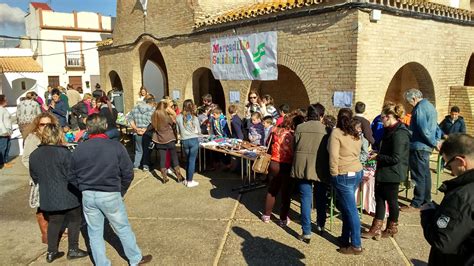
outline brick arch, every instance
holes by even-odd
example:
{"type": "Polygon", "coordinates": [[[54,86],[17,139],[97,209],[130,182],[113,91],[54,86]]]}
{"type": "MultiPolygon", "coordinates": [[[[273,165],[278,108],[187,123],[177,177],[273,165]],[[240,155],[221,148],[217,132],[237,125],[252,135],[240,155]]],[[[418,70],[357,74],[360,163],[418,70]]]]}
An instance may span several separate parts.
{"type": "Polygon", "coordinates": [[[430,74],[426,68],[422,65],[416,62],[409,62],[401,67],[394,75],[388,86],[386,90],[384,101],[390,101],[403,104],[408,112],[411,112],[411,106],[405,101],[404,97],[404,93],[407,89],[412,88],[416,88],[423,92],[423,97],[428,99],[434,105],[436,105],[435,91],[432,78],[430,74]]]}
{"type": "Polygon", "coordinates": [[[117,90],[123,91],[123,85],[120,76],[116,70],[110,70],[108,74],[108,78],[110,83],[110,88],[114,89],[113,88],[115,87],[119,89],[117,90]]]}
{"type": "MultiPolygon", "coordinates": [[[[406,52],[395,58],[393,62],[390,62],[383,66],[385,75],[381,76],[378,83],[380,87],[380,92],[375,95],[369,95],[372,97],[377,98],[376,102],[378,102],[382,105],[386,95],[387,90],[395,75],[402,67],[410,63],[415,63],[421,66],[421,68],[425,69],[429,76],[432,84],[433,90],[432,94],[433,104],[440,101],[439,94],[440,93],[436,93],[439,86],[436,78],[437,72],[431,67],[435,65],[434,62],[428,60],[427,57],[423,57],[416,51],[412,51],[410,52],[406,52]]],[[[375,109],[379,110],[382,106],[380,106],[375,109]]]]}
{"type": "Polygon", "coordinates": [[[223,85],[220,80],[216,80],[213,75],[211,69],[208,67],[202,66],[197,68],[193,71],[186,84],[184,94],[184,99],[194,99],[195,104],[200,106],[201,102],[201,97],[208,93],[213,96],[213,102],[219,105],[219,106],[225,113],[226,109],[226,103],[223,85]]]}
{"type": "Polygon", "coordinates": [[[471,53],[465,61],[466,62],[464,67],[465,73],[464,82],[464,86],[474,86],[474,53],[471,53]]]}
{"type": "MultiPolygon", "coordinates": [[[[155,64],[159,69],[163,76],[164,84],[164,94],[167,95],[169,94],[168,81],[168,73],[164,57],[155,41],[154,41],[147,37],[143,37],[141,41],[136,45],[136,53],[139,59],[138,63],[139,71],[138,73],[135,69],[133,74],[138,74],[140,75],[141,85],[145,83],[143,79],[144,75],[144,70],[146,62],[149,60],[155,64]]],[[[136,87],[138,88],[134,88],[137,94],[140,86],[136,87]]]]}
{"type": "Polygon", "coordinates": [[[257,90],[261,95],[265,94],[269,94],[275,99],[275,103],[277,106],[283,103],[288,103],[291,108],[304,107],[309,106],[310,98],[309,100],[310,91],[309,91],[312,87],[312,80],[310,79],[310,75],[302,65],[296,60],[290,56],[284,53],[278,53],[278,71],[284,71],[288,74],[295,77],[294,78],[297,88],[300,88],[296,94],[296,97],[293,97],[294,94],[284,98],[291,100],[296,100],[295,101],[282,102],[282,100],[279,101],[275,94],[270,91],[266,89],[262,89],[262,84],[267,84],[268,82],[269,86],[277,84],[278,80],[280,80],[280,73],[277,81],[257,81],[259,80],[252,81],[245,94],[240,97],[247,101],[249,92],[253,90],[257,90]],[[292,106],[292,102],[294,102],[295,106],[292,106]]]}

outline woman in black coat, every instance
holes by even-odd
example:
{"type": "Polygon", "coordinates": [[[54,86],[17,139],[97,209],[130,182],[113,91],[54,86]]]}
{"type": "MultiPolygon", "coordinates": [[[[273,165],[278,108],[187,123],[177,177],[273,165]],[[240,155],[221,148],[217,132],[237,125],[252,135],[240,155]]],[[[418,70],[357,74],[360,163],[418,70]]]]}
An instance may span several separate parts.
{"type": "Polygon", "coordinates": [[[65,219],[67,220],[69,248],[67,258],[70,259],[84,257],[89,254],[78,247],[81,222],[80,193],[68,184],[67,178],[69,174],[70,165],[72,154],[63,144],[64,135],[61,128],[55,124],[48,124],[43,128],[43,132],[41,136],[41,144],[36,150],[31,153],[29,161],[30,169],[30,174],[34,183],[39,184],[40,204],[42,210],[44,211],[49,222],[48,227],[48,249],[46,260],[49,263],[64,255],[64,252],[58,252],[58,244],[60,237],[61,228],[65,219]]]}
{"type": "Polygon", "coordinates": [[[384,132],[379,153],[376,157],[377,163],[375,189],[376,211],[370,230],[360,235],[364,238],[372,238],[378,240],[380,236],[385,237],[394,236],[397,232],[399,211],[398,200],[399,184],[406,179],[408,168],[410,133],[404,124],[399,120],[404,115],[404,109],[401,104],[387,103],[382,108],[381,119],[384,126],[384,132]],[[387,227],[382,233],[381,230],[385,216],[385,210],[386,206],[385,202],[387,202],[389,209],[389,216],[387,220],[387,227]]]}

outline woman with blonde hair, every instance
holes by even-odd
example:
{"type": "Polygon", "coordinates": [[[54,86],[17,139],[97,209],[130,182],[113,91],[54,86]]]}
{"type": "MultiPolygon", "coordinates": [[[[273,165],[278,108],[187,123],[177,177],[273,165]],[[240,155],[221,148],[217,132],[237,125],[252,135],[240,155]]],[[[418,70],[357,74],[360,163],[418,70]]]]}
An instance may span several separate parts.
{"type": "Polygon", "coordinates": [[[176,122],[176,116],[173,109],[170,107],[166,101],[160,101],[158,104],[156,109],[152,116],[152,125],[154,130],[152,140],[155,144],[155,148],[158,149],[160,157],[160,171],[162,175],[163,179],[163,184],[169,181],[167,174],[167,169],[165,164],[166,156],[166,152],[170,150],[171,156],[171,164],[178,181],[179,182],[183,181],[183,178],[180,172],[179,163],[176,148],[176,137],[173,128],[176,122]]]}
{"type": "Polygon", "coordinates": [[[45,125],[40,136],[41,144],[37,149],[32,152],[30,156],[29,167],[31,177],[34,183],[39,185],[40,203],[41,208],[45,213],[48,220],[48,251],[46,255],[46,261],[50,263],[64,255],[64,252],[59,252],[58,247],[61,229],[64,222],[67,221],[68,235],[68,248],[67,259],[74,259],[84,257],[89,254],[85,251],[79,249],[79,237],[81,222],[80,192],[68,183],[72,154],[67,147],[63,145],[65,143],[63,130],[56,124],[49,123],[45,125]]]}
{"type": "Polygon", "coordinates": [[[399,184],[405,180],[408,172],[409,158],[410,133],[406,126],[400,121],[404,114],[404,109],[402,105],[389,102],[384,104],[381,114],[381,118],[384,128],[384,132],[379,153],[375,158],[377,162],[375,177],[375,191],[376,213],[369,231],[361,234],[363,238],[372,238],[377,240],[381,237],[387,237],[395,235],[398,231],[398,225],[399,209],[398,200],[399,184]],[[389,209],[389,215],[386,228],[383,232],[381,230],[385,216],[386,201],[389,209]]]}
{"type": "MultiPolygon", "coordinates": [[[[42,113],[35,117],[34,119],[27,129],[27,136],[24,142],[24,149],[23,154],[21,160],[24,166],[29,170],[29,162],[30,156],[33,151],[37,149],[41,142],[40,138],[42,133],[45,126],[51,124],[59,126],[59,123],[56,117],[52,113],[46,112],[47,113],[42,113]]],[[[36,217],[42,236],[42,243],[47,244],[47,233],[48,221],[45,219],[44,214],[40,207],[37,207],[36,217]]]]}

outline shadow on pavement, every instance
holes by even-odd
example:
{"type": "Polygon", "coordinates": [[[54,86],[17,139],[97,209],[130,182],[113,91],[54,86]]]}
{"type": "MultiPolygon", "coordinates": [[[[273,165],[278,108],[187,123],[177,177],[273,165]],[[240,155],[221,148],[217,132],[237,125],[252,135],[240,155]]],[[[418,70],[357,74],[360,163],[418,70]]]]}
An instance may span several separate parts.
{"type": "Polygon", "coordinates": [[[305,258],[305,255],[300,251],[295,248],[286,245],[272,239],[252,236],[252,234],[246,230],[240,227],[232,227],[233,232],[244,240],[241,246],[242,255],[248,265],[259,265],[271,258],[271,260],[273,265],[305,265],[301,260],[305,258]]]}
{"type": "MultiPolygon", "coordinates": [[[[123,247],[119,238],[115,233],[114,231],[107,220],[105,220],[104,225],[104,240],[112,246],[117,252],[121,258],[128,262],[128,258],[126,256],[123,247]]],[[[90,244],[90,242],[87,230],[87,224],[85,223],[85,219],[83,219],[84,223],[81,227],[81,233],[85,241],[86,246],[89,253],[89,257],[92,263],[94,261],[90,244]]]]}
{"type": "Polygon", "coordinates": [[[427,262],[422,261],[417,259],[412,259],[411,262],[412,262],[414,266],[423,266],[428,265],[427,262]]]}

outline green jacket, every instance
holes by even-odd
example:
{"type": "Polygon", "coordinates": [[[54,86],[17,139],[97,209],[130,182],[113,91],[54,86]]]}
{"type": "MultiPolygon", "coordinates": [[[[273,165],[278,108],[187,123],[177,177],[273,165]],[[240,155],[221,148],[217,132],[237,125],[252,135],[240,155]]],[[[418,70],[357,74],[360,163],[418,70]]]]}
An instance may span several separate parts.
{"type": "Polygon", "coordinates": [[[380,150],[380,151],[377,157],[376,180],[378,182],[383,182],[398,183],[406,180],[408,170],[408,166],[410,142],[410,133],[403,123],[398,123],[393,129],[385,128],[380,150]]]}

